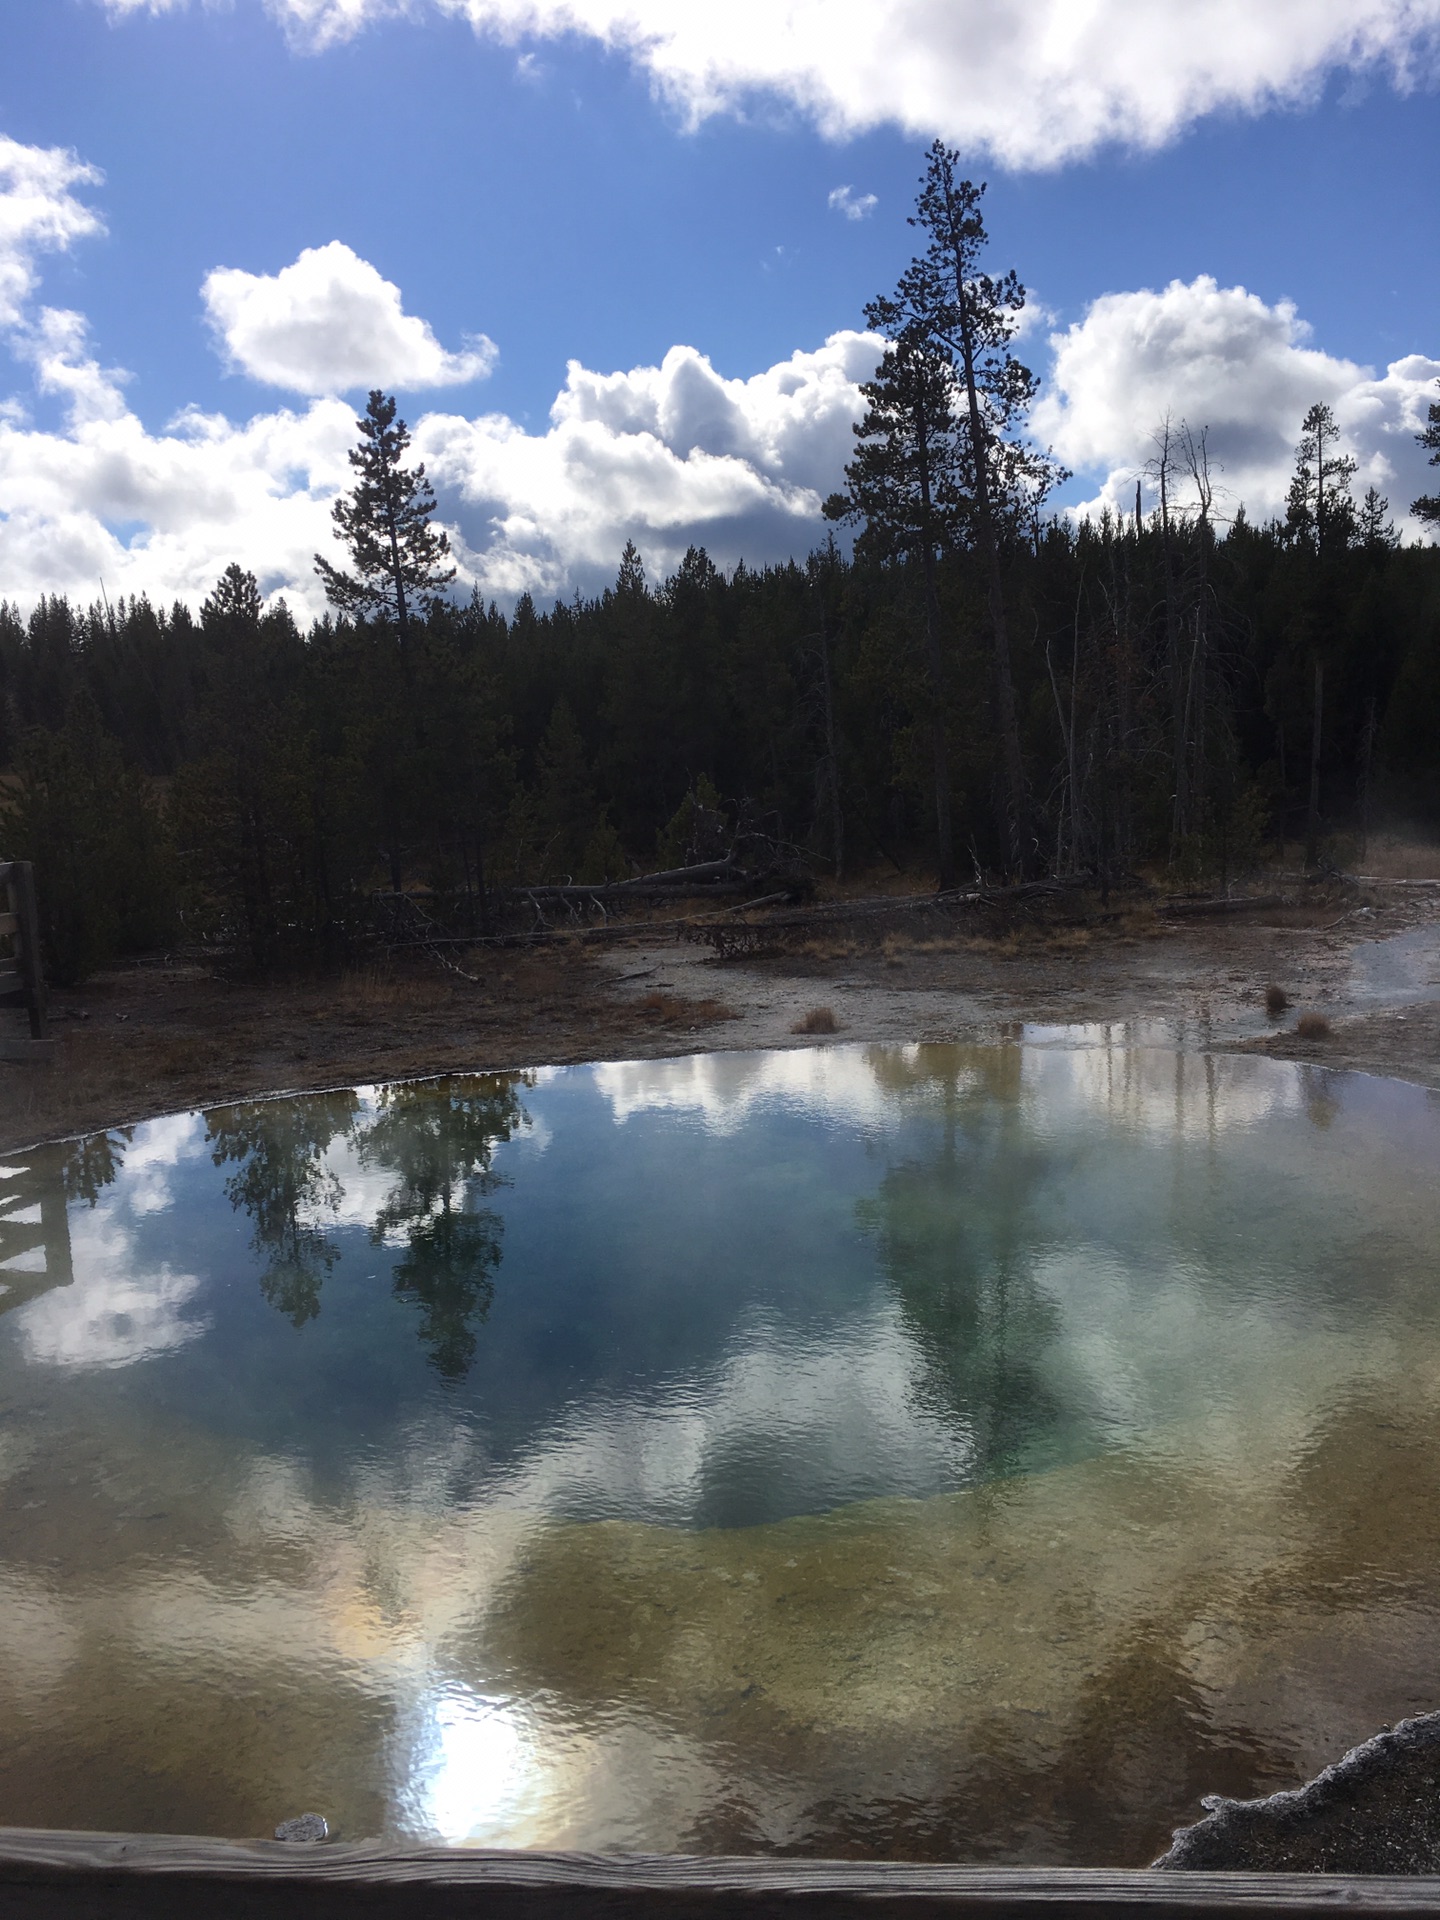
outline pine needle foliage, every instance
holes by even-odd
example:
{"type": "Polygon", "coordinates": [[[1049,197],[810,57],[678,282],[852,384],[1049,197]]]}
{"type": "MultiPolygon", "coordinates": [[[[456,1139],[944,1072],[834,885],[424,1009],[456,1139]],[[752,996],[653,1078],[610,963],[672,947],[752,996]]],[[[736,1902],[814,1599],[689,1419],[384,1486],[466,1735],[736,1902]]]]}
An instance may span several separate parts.
{"type": "Polygon", "coordinates": [[[447,535],[430,524],[437,505],[423,463],[411,469],[402,464],[411,440],[405,421],[398,419],[395,398],[372,389],[365,414],[356,424],[362,439],[347,457],[358,478],[350,494],[337,499],[331,514],[338,534],[349,550],[354,571],[344,572],[317,553],[314,564],[332,607],[351,618],[393,623],[404,647],[412,616],[425,616],[441,599],[455,576],[455,567],[444,565],[450,553],[447,535]]]}

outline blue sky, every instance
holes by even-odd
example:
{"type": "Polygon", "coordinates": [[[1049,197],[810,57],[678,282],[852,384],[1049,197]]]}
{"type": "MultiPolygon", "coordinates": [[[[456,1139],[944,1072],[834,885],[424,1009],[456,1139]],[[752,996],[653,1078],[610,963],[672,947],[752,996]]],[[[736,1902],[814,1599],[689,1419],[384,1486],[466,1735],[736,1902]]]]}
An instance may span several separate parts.
{"type": "Polygon", "coordinates": [[[104,232],[19,242],[29,285],[0,350],[0,597],[117,585],[194,599],[228,556],[309,606],[308,552],[323,540],[348,428],[336,396],[374,382],[400,390],[470,577],[500,595],[595,585],[630,531],[659,572],[695,537],[726,561],[805,551],[817,535],[814,501],[838,476],[871,347],[854,339],[866,299],[891,285],[913,242],[905,222],[930,134],[951,138],[989,190],[995,265],[1017,267],[1043,307],[1025,349],[1048,383],[1036,425],[1077,471],[1071,503],[1126,497],[1165,407],[1211,429],[1235,499],[1273,511],[1306,396],[1335,403],[1363,466],[1403,511],[1425,472],[1410,433],[1440,369],[1440,256],[1433,193],[1440,157],[1433,37],[1440,0],[1273,0],[1257,34],[1252,0],[1204,0],[1194,32],[1166,25],[1177,9],[1093,0],[1093,34],[1057,54],[1048,0],[893,0],[794,7],[789,38],[768,24],[779,10],[735,0],[736,31],[680,25],[678,0],[633,0],[651,41],[618,45],[607,0],[585,0],[570,14],[598,31],[499,39],[520,0],[382,0],[8,0],[0,47],[0,133],[29,153],[67,150],[104,176],[45,188],[94,213],[104,232]],[[896,16],[890,40],[851,62],[835,46],[861,19],[896,16]],[[828,360],[744,393],[722,384],[752,381],[850,331],[828,360]],[[550,412],[573,360],[586,375],[558,440],[550,412]],[[177,419],[189,408],[211,416],[207,455],[177,419]],[[1112,49],[1137,19],[1147,24],[1128,67],[1112,49]],[[840,186],[868,211],[854,219],[829,203],[840,186]],[[210,497],[206,526],[170,496],[210,497]],[[101,467],[134,469],[107,494],[101,467]],[[660,380],[602,382],[657,366],[660,380]]]}

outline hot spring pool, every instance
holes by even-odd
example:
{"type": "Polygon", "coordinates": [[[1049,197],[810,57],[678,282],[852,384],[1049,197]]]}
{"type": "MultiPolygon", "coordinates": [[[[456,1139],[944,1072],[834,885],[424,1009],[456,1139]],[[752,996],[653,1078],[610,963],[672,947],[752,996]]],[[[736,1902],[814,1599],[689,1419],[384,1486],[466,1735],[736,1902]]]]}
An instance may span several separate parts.
{"type": "Polygon", "coordinates": [[[30,1153],[0,1185],[0,1823],[247,1835],[314,1808],[340,1833],[504,1845],[1144,1864],[1209,1791],[1248,1794],[1295,1782],[1383,1723],[1440,1704],[1440,1101],[1416,1087],[1249,1058],[1184,1057],[1099,1036],[1089,1046],[845,1047],[467,1077],[218,1108],[30,1153]]]}

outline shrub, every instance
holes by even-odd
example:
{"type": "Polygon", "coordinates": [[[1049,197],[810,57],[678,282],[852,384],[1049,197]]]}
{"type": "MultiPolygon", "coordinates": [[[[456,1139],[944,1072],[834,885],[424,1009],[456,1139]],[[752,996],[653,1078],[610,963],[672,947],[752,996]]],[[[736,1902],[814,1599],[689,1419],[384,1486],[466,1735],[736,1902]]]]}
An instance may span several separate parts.
{"type": "Polygon", "coordinates": [[[839,1024],[833,1010],[826,1005],[811,1010],[795,1022],[791,1028],[792,1033],[814,1035],[832,1034],[838,1031],[839,1024]]]}

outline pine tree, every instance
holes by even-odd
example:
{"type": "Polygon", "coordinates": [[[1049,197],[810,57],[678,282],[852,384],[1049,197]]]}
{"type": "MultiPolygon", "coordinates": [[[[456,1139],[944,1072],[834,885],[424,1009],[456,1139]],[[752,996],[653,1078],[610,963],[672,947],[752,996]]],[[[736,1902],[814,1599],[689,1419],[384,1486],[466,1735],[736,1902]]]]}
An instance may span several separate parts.
{"type": "MultiPolygon", "coordinates": [[[[1415,435],[1419,443],[1430,451],[1430,465],[1440,467],[1440,401],[1431,401],[1428,410],[1428,425],[1415,435]]],[[[1411,512],[1418,519],[1440,529],[1440,494],[1418,497],[1411,505],[1411,512]]]]}
{"type": "Polygon", "coordinates": [[[351,617],[384,620],[395,624],[403,652],[407,647],[411,614],[427,614],[455,577],[455,568],[443,565],[450,552],[447,535],[429,524],[437,504],[422,464],[410,470],[401,463],[411,441],[405,422],[397,418],[394,398],[372,389],[364,418],[356,422],[362,439],[347,457],[358,478],[352,493],[336,501],[332,515],[338,534],[350,551],[354,573],[342,572],[317,553],[314,564],[332,606],[351,617]]]}
{"type": "Polygon", "coordinates": [[[1366,491],[1359,511],[1358,530],[1360,541],[1365,551],[1373,556],[1394,549],[1398,543],[1395,528],[1389,517],[1390,509],[1389,501],[1372,485],[1366,491]]]}
{"type": "Polygon", "coordinates": [[[952,534],[961,499],[959,457],[955,433],[955,379],[948,356],[934,346],[919,324],[901,325],[898,303],[880,300],[866,308],[870,324],[899,333],[872,380],[861,387],[868,409],[854,430],[860,445],[845,471],[849,490],[826,501],[826,517],[864,522],[861,545],[883,559],[902,557],[918,562],[921,577],[925,655],[930,698],[930,721],[940,889],[955,885],[951,792],[945,729],[944,671],[936,580],[937,552],[952,534]]]}
{"type": "Polygon", "coordinates": [[[232,563],[203,605],[197,647],[207,682],[197,704],[194,728],[196,750],[178,772],[171,789],[172,814],[185,856],[192,906],[263,970],[280,958],[282,948],[320,933],[324,915],[315,884],[318,848],[312,801],[318,772],[313,741],[301,710],[300,685],[307,663],[304,645],[283,602],[264,615],[256,577],[232,563]]]}
{"type": "Polygon", "coordinates": [[[1013,270],[997,278],[981,271],[979,263],[989,241],[980,205],[987,187],[956,176],[958,155],[937,139],[931,148],[916,212],[909,223],[927,233],[930,245],[902,279],[899,299],[935,343],[943,343],[953,357],[965,403],[960,435],[973,538],[985,567],[993,650],[996,705],[1006,787],[1005,837],[1010,871],[1019,878],[1029,865],[1028,798],[1019,732],[1001,552],[1003,528],[1023,515],[1036,518],[1047,494],[1067,476],[1054,460],[1026,446],[1018,431],[1034,400],[1039,380],[1009,350],[1027,292],[1013,270]]]}
{"type": "Polygon", "coordinates": [[[1296,453],[1296,470],[1290,486],[1287,504],[1287,524],[1293,536],[1313,545],[1318,558],[1348,545],[1355,532],[1355,509],[1349,486],[1358,468],[1354,456],[1340,450],[1339,429],[1331,407],[1317,402],[1306,412],[1296,453]]]}
{"type": "MultiPolygon", "coordinates": [[[[1350,546],[1356,532],[1356,509],[1349,487],[1358,466],[1354,456],[1341,450],[1338,424],[1330,406],[1317,402],[1306,411],[1296,452],[1296,468],[1288,493],[1286,525],[1291,539],[1312,550],[1317,564],[1350,546]]],[[[1306,864],[1313,867],[1318,861],[1321,830],[1321,771],[1324,730],[1324,601],[1319,566],[1311,572],[1309,601],[1298,609],[1299,625],[1310,633],[1311,671],[1310,765],[1306,823],[1306,864]]]]}
{"type": "Polygon", "coordinates": [[[621,558],[615,589],[617,597],[634,599],[644,597],[648,591],[642,558],[633,541],[627,539],[621,558]]]}

